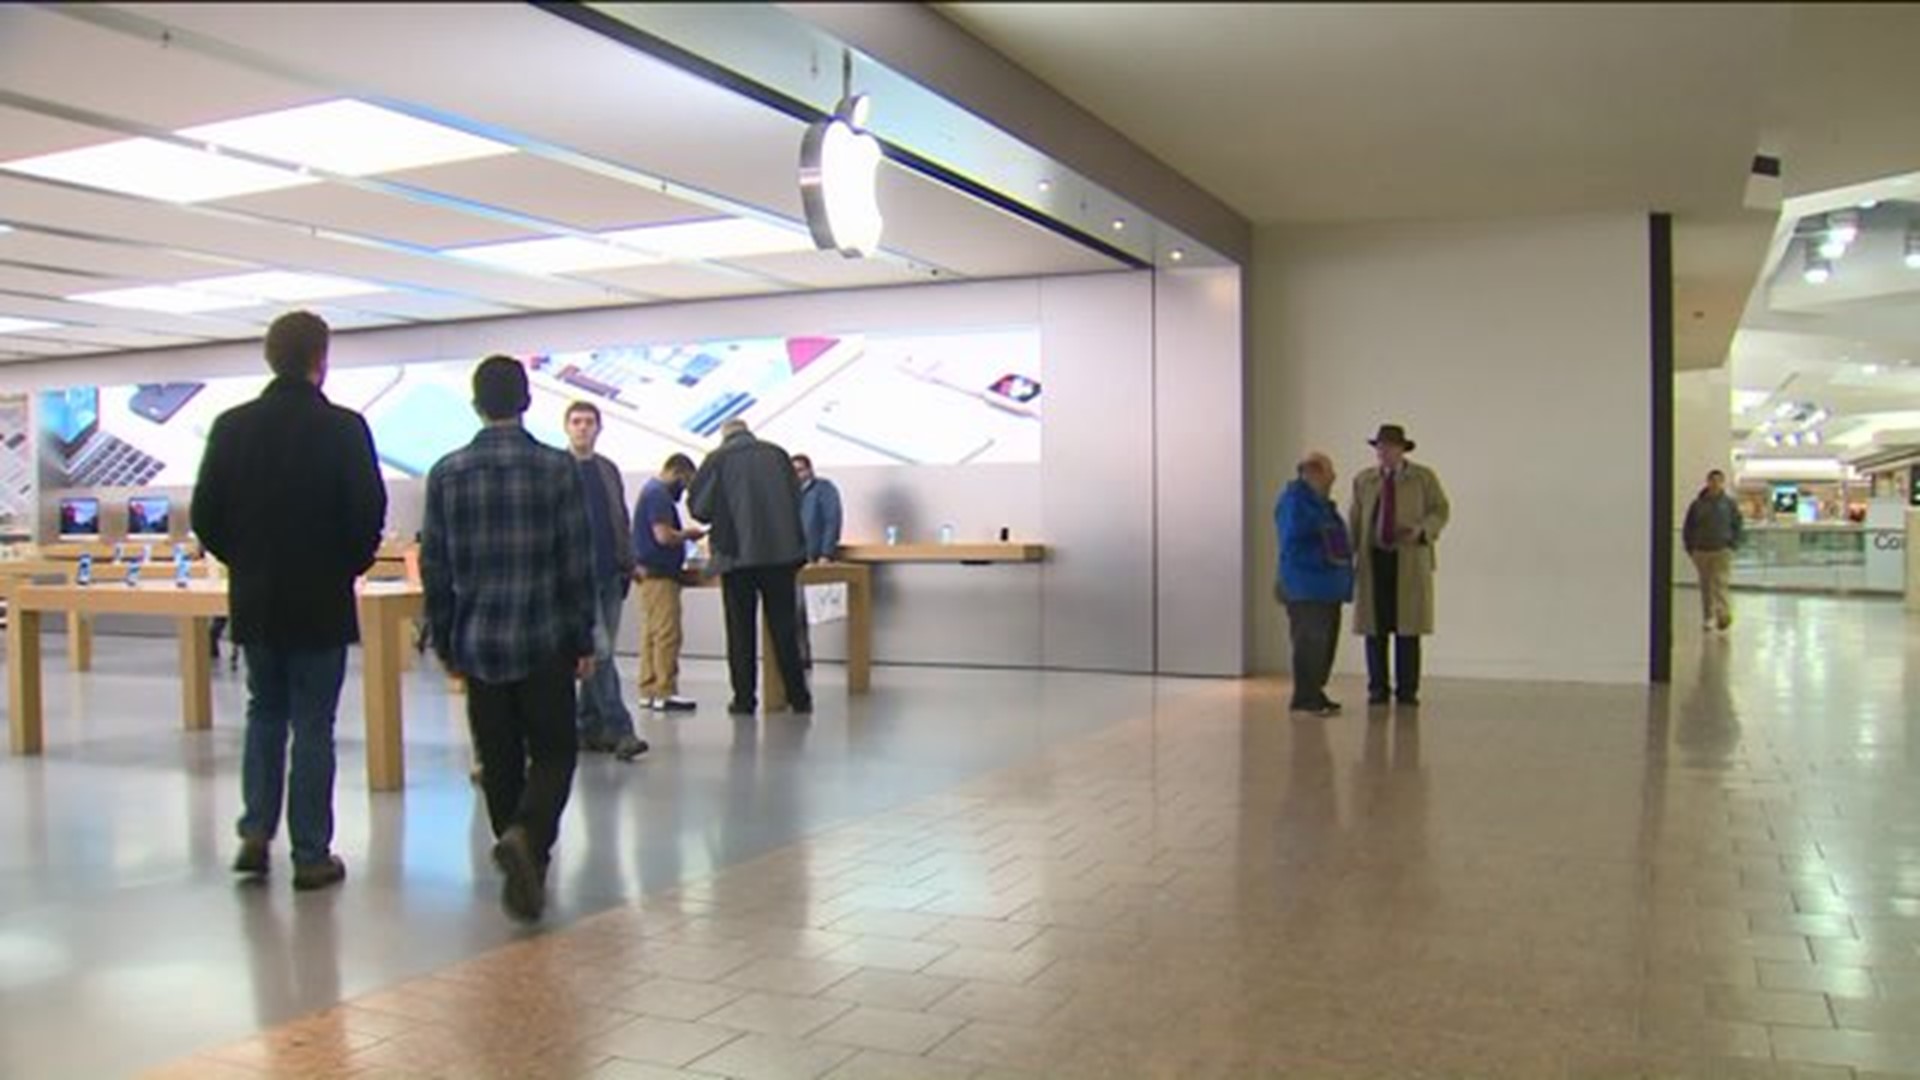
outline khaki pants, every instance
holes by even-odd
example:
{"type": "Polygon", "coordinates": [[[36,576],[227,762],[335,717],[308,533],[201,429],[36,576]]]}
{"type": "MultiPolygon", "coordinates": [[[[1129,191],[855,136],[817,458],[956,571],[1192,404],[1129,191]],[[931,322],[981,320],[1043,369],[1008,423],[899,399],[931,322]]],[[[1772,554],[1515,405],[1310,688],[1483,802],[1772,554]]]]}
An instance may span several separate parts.
{"type": "Polygon", "coordinates": [[[1691,555],[1698,573],[1704,621],[1724,629],[1732,623],[1732,615],[1729,598],[1729,587],[1732,557],[1731,550],[1695,551],[1691,555]]]}
{"type": "Polygon", "coordinates": [[[647,576],[640,581],[640,596],[643,612],[640,646],[641,667],[639,690],[644,699],[663,699],[676,695],[680,652],[682,645],[682,584],[677,578],[647,576]]]}

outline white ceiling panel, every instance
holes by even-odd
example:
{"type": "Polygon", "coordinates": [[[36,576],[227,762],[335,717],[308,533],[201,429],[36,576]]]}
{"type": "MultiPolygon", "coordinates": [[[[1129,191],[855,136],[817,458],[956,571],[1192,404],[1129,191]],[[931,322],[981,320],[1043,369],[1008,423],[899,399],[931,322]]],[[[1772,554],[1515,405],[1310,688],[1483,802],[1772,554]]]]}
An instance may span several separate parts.
{"type": "MultiPolygon", "coordinates": [[[[22,158],[69,150],[111,141],[123,137],[117,133],[16,107],[0,106],[0,161],[11,161],[22,158]]],[[[0,9],[0,24],[5,18],[4,9],[0,9]]],[[[11,86],[10,78],[4,84],[11,86]]]]}
{"type": "Polygon", "coordinates": [[[414,292],[390,292],[347,299],[341,304],[365,311],[416,320],[444,320],[498,316],[512,314],[512,309],[462,296],[414,292]]]}
{"type": "Polygon", "coordinates": [[[209,341],[211,336],[181,334],[166,334],[138,328],[91,326],[76,326],[37,331],[35,336],[78,345],[118,348],[158,348],[209,341]]]}
{"type": "Polygon", "coordinates": [[[625,182],[529,155],[520,154],[459,164],[418,169],[390,175],[387,179],[487,205],[499,207],[575,228],[596,231],[713,217],[713,210],[625,182]]]}
{"type": "Polygon", "coordinates": [[[137,246],[18,229],[0,235],[0,260],[93,272],[109,277],[133,280],[168,281],[257,268],[259,264],[246,260],[218,259],[137,246]]]}
{"type": "MultiPolygon", "coordinates": [[[[520,239],[540,235],[518,225],[401,196],[335,183],[322,184],[221,200],[215,205],[265,217],[313,224],[337,230],[437,248],[465,244],[520,239]]],[[[462,165],[445,167],[457,173],[462,165]]]]}
{"type": "Polygon", "coordinates": [[[688,264],[665,264],[661,265],[597,272],[593,278],[648,293],[667,299],[696,299],[786,291],[785,285],[744,274],[739,274],[688,264]]]}
{"type": "MultiPolygon", "coordinates": [[[[7,89],[134,121],[171,129],[297,105],[326,97],[313,89],[228,65],[211,64],[185,50],[100,29],[39,6],[0,4],[0,79],[7,89]]],[[[298,48],[300,43],[290,40],[282,44],[298,48]]]]}
{"type": "Polygon", "coordinates": [[[761,256],[730,260],[733,264],[764,272],[787,281],[813,288],[827,289],[924,283],[939,279],[899,261],[890,259],[849,259],[834,252],[814,251],[761,256]]]}
{"type": "MultiPolygon", "coordinates": [[[[126,279],[24,267],[0,261],[0,294],[27,294],[52,299],[59,299],[75,293],[115,287],[130,282],[126,279]]],[[[5,301],[0,298],[0,308],[4,308],[5,301]]]]}
{"type": "Polygon", "coordinates": [[[884,247],[890,251],[906,252],[943,269],[975,278],[1050,273],[1094,272],[1119,268],[1121,264],[1060,235],[1035,226],[1000,209],[955,192],[889,161],[882,169],[878,199],[887,223],[884,247]]]}

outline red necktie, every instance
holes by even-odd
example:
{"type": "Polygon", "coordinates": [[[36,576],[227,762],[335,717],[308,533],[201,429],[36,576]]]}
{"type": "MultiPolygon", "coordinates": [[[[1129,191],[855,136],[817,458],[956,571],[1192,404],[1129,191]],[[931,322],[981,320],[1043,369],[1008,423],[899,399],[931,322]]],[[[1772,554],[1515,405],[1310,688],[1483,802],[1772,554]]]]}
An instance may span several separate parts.
{"type": "Polygon", "coordinates": [[[1396,497],[1396,482],[1395,470],[1383,471],[1383,486],[1381,508],[1381,546],[1390,549],[1397,545],[1396,497]]]}

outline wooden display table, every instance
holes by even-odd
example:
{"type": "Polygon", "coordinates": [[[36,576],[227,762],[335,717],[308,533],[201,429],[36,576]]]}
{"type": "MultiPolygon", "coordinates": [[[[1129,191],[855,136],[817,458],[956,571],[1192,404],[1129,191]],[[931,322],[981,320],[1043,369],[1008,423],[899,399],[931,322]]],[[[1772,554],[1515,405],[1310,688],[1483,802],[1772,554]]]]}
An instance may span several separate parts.
{"type": "MultiPolygon", "coordinates": [[[[16,756],[42,753],[44,724],[41,679],[41,616],[46,613],[143,615],[175,618],[178,627],[182,686],[182,716],[186,730],[208,729],[212,723],[209,620],[228,613],[226,581],[200,579],[183,588],[176,585],[167,580],[144,581],[135,588],[115,583],[39,585],[13,579],[8,587],[10,606],[7,636],[11,750],[16,756]]],[[[362,636],[368,782],[371,790],[396,790],[404,785],[401,696],[402,657],[407,641],[405,623],[422,612],[423,598],[419,589],[402,584],[370,583],[359,587],[359,615],[362,636]]]]}
{"type": "MultiPolygon", "coordinates": [[[[14,584],[38,577],[58,577],[63,583],[72,583],[77,573],[77,555],[74,560],[44,558],[0,561],[0,599],[9,598],[14,584]]],[[[93,637],[92,620],[87,614],[76,610],[67,612],[67,633],[69,668],[77,673],[92,670],[93,637]]],[[[101,562],[91,569],[95,583],[124,587],[128,566],[123,563],[101,562]]],[[[151,582],[156,572],[164,582],[171,583],[174,571],[171,560],[155,559],[142,570],[143,575],[151,582]]],[[[204,562],[190,563],[190,577],[204,579],[207,573],[204,562]]]]}
{"type": "Polygon", "coordinates": [[[1044,561],[1048,550],[1044,544],[1011,542],[982,542],[978,543],[853,544],[840,546],[838,553],[841,560],[852,563],[951,563],[974,564],[1003,563],[1032,563],[1044,561]]]}
{"type": "MultiPolygon", "coordinates": [[[[872,645],[872,599],[871,568],[842,562],[804,566],[798,575],[801,585],[844,584],[848,587],[847,670],[849,693],[868,693],[871,687],[872,645]]],[[[770,631],[763,619],[759,649],[761,668],[760,704],[768,711],[779,711],[789,704],[777,656],[772,647],[770,631]]],[[[705,576],[696,570],[689,570],[682,577],[684,586],[718,588],[721,582],[717,576],[705,576]]]]}

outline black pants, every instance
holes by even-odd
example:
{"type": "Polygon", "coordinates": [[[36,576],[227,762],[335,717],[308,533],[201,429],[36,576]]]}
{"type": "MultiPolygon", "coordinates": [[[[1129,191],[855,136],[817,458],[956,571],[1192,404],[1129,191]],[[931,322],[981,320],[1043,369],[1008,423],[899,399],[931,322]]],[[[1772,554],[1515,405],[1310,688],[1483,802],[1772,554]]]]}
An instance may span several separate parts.
{"type": "Polygon", "coordinates": [[[758,606],[764,604],[768,629],[791,707],[811,707],[811,696],[807,687],[798,638],[796,593],[798,566],[741,568],[722,574],[722,589],[726,620],[726,641],[733,703],[744,706],[757,704],[758,606]]]}
{"type": "Polygon", "coordinates": [[[1370,552],[1371,563],[1374,633],[1367,636],[1366,643],[1370,699],[1381,699],[1396,693],[1394,675],[1398,676],[1397,694],[1403,701],[1417,697],[1420,679],[1421,645],[1419,635],[1398,634],[1398,600],[1399,556],[1397,552],[1375,549],[1370,552]],[[1393,671],[1388,671],[1388,638],[1393,638],[1393,671]]]}
{"type": "Polygon", "coordinates": [[[493,832],[497,839],[516,824],[525,831],[535,857],[544,863],[557,836],[561,816],[569,799],[577,756],[575,726],[575,664],[557,657],[515,682],[491,683],[470,677],[467,683],[468,715],[473,740],[481,765],[481,782],[493,832]]]}
{"type": "Polygon", "coordinates": [[[1315,708],[1329,703],[1324,691],[1335,660],[1341,612],[1338,602],[1292,602],[1286,604],[1292,645],[1293,696],[1290,706],[1297,709],[1315,708]]]}

